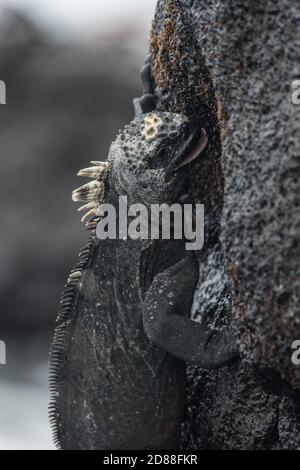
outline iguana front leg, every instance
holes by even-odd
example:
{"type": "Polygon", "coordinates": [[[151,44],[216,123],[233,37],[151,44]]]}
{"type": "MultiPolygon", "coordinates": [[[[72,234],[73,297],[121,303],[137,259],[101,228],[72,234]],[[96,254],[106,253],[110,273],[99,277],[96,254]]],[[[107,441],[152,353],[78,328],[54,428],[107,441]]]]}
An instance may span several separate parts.
{"type": "Polygon", "coordinates": [[[135,117],[138,117],[145,113],[152,112],[155,108],[154,82],[151,75],[151,55],[149,54],[146,58],[145,63],[142,68],[140,72],[141,79],[143,87],[143,94],[141,98],[136,98],[133,100],[135,115],[135,117]]]}
{"type": "Polygon", "coordinates": [[[149,340],[164,349],[172,355],[190,364],[195,364],[207,368],[216,368],[224,366],[238,356],[238,349],[234,337],[230,334],[224,334],[209,328],[186,317],[190,312],[195,284],[194,264],[189,256],[180,261],[175,265],[156,275],[148,291],[145,296],[143,310],[143,318],[144,330],[149,340]]]}

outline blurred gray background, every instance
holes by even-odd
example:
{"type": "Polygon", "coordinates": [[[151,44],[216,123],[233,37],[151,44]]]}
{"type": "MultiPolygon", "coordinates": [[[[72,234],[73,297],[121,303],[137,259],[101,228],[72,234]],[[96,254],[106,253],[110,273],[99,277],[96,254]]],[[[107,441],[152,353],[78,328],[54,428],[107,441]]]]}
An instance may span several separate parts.
{"type": "Polygon", "coordinates": [[[0,197],[1,217],[0,246],[0,339],[7,343],[7,365],[0,365],[0,449],[53,449],[47,415],[48,396],[47,379],[47,365],[49,345],[53,332],[58,302],[68,273],[76,261],[79,249],[88,238],[70,196],[72,190],[80,184],[75,172],[92,160],[105,159],[111,142],[119,128],[133,117],[131,99],[141,93],[138,72],[146,52],[148,32],[157,0],[125,0],[86,0],[82,2],[67,0],[53,0],[47,3],[36,0],[0,0],[0,79],[7,83],[7,104],[0,106],[0,197]]]}

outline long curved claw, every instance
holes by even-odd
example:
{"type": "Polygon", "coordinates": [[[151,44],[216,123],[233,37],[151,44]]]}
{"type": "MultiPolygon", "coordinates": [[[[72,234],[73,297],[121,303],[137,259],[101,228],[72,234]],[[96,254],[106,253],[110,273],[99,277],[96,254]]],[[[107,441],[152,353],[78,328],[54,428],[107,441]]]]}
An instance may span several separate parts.
{"type": "Polygon", "coordinates": [[[208,141],[208,139],[206,131],[202,128],[200,138],[198,142],[193,148],[191,151],[180,164],[176,167],[176,170],[188,164],[197,158],[205,149],[207,145],[208,141]]]}

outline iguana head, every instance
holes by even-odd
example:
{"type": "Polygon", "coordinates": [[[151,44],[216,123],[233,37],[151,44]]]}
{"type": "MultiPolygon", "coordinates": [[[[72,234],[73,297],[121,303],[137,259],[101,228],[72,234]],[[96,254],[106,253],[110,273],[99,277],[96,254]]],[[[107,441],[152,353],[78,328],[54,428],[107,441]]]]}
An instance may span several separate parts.
{"type": "Polygon", "coordinates": [[[109,161],[111,165],[110,179],[115,188],[120,195],[127,195],[129,202],[139,202],[147,204],[168,202],[179,182],[183,177],[181,169],[197,157],[206,147],[207,139],[205,131],[192,123],[184,115],[171,113],[155,111],[144,115],[140,118],[133,121],[121,131],[112,145],[109,155],[109,161]]]}
{"type": "Polygon", "coordinates": [[[108,162],[92,162],[95,166],[80,171],[77,175],[94,178],[94,181],[83,186],[74,191],[72,196],[74,201],[82,201],[87,203],[78,210],[89,210],[83,219],[96,216],[99,206],[103,200],[106,181],[121,196],[128,196],[128,203],[160,204],[164,202],[173,202],[174,194],[183,178],[184,167],[198,157],[205,148],[207,143],[206,132],[200,127],[189,121],[186,116],[179,114],[154,111],[134,120],[121,131],[111,146],[109,153],[108,162]]]}

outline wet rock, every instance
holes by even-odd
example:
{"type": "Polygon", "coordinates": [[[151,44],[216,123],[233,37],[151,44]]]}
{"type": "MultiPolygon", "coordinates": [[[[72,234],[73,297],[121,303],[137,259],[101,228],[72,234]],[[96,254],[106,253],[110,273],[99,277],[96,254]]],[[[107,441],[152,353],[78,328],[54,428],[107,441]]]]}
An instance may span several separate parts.
{"type": "Polygon", "coordinates": [[[299,28],[300,8],[296,0],[250,2],[242,0],[159,0],[151,37],[152,64],[159,108],[184,112],[198,120],[208,131],[210,143],[202,160],[192,168],[189,193],[192,200],[206,204],[206,244],[200,255],[200,278],[194,305],[194,315],[197,320],[221,328],[233,323],[241,350],[241,359],[236,365],[217,372],[189,368],[187,414],[183,429],[182,446],[188,449],[299,449],[300,368],[291,363],[291,343],[300,338],[300,289],[299,264],[300,213],[299,208],[300,186],[299,130],[300,108],[291,104],[291,83],[300,76],[299,28]]]}

